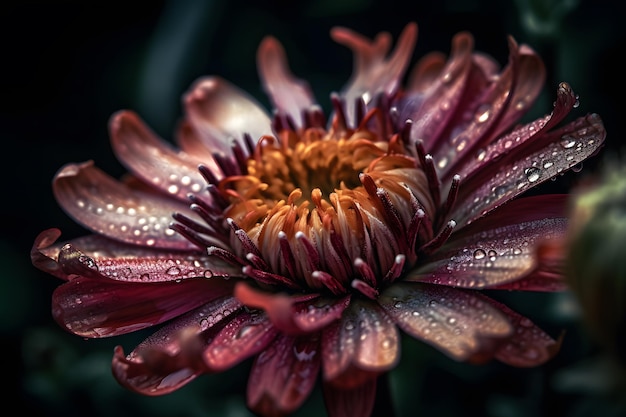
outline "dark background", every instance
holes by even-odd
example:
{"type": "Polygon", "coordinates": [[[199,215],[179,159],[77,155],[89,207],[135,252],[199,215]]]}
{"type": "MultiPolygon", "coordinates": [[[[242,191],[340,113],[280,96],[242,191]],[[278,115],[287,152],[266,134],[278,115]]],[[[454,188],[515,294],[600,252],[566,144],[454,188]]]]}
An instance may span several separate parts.
{"type": "MultiPolygon", "coordinates": [[[[142,397],[118,387],[109,370],[114,345],[122,344],[128,352],[142,335],[87,341],[62,331],[50,317],[50,297],[58,281],[31,267],[29,253],[34,237],[43,229],[60,226],[66,239],[86,233],[57,207],[49,185],[54,174],[63,164],[91,159],[114,177],[125,171],[114,158],[108,142],[107,122],[111,114],[123,108],[134,109],[162,137],[169,140],[181,111],[180,97],[197,76],[217,73],[251,93],[267,106],[255,69],[256,48],[264,35],[273,34],[285,45],[293,72],[310,82],[321,105],[328,110],[328,94],[341,88],[351,73],[352,56],[347,49],[332,42],[328,34],[333,25],[347,26],[371,37],[384,29],[396,37],[408,21],[417,21],[419,30],[415,59],[434,49],[449,53],[451,36],[462,29],[473,32],[477,50],[488,52],[504,64],[507,56],[507,34],[540,52],[549,70],[545,91],[533,111],[537,116],[549,112],[559,81],[567,81],[580,96],[579,114],[594,112],[601,114],[609,134],[603,154],[617,153],[622,147],[624,100],[625,13],[618,8],[619,1],[564,0],[380,1],[257,1],[235,0],[227,2],[151,1],[149,6],[124,2],[23,2],[0,7],[1,68],[0,123],[3,189],[0,252],[0,329],[4,368],[3,408],[19,407],[19,413],[40,416],[250,416],[243,403],[249,362],[218,376],[204,376],[174,394],[159,398],[142,397]]],[[[536,369],[515,369],[495,363],[479,367],[455,363],[430,348],[408,339],[403,347],[402,363],[389,376],[397,415],[525,417],[530,416],[622,416],[625,408],[606,395],[611,379],[603,349],[592,342],[581,325],[577,307],[570,295],[508,294],[510,305],[533,319],[554,337],[566,330],[563,347],[556,359],[536,369]]],[[[564,189],[596,171],[603,162],[600,158],[586,164],[582,173],[570,173],[539,190],[564,189]]],[[[318,388],[297,416],[323,416],[322,398],[318,388]]]]}

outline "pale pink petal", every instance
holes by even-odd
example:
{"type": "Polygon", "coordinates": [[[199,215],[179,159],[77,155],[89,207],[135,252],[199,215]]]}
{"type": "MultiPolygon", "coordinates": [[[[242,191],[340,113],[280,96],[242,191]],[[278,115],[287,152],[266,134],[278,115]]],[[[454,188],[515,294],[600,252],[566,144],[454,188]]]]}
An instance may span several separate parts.
{"type": "Polygon", "coordinates": [[[204,349],[203,358],[207,367],[213,371],[219,372],[230,368],[265,349],[278,335],[278,330],[271,323],[265,314],[256,312],[251,313],[244,311],[236,316],[230,321],[210,340],[210,344],[204,349]]]}
{"type": "Polygon", "coordinates": [[[346,101],[348,118],[349,122],[355,122],[355,103],[357,98],[362,98],[367,105],[380,94],[392,96],[397,92],[412,55],[417,37],[417,27],[416,23],[410,23],[404,29],[400,36],[395,49],[388,58],[387,54],[391,41],[390,37],[387,33],[380,34],[373,42],[359,34],[348,29],[338,27],[331,30],[331,36],[335,41],[344,45],[351,49],[354,55],[354,66],[353,73],[348,85],[342,91],[342,95],[346,101]]]}
{"type": "Polygon", "coordinates": [[[206,182],[198,170],[198,166],[201,161],[174,149],[171,145],[159,139],[133,111],[122,111],[117,113],[111,118],[109,126],[113,149],[118,159],[139,178],[165,193],[187,203],[189,194],[200,195],[206,186],[206,182]]]}
{"type": "Polygon", "coordinates": [[[198,133],[194,129],[188,120],[182,120],[179,125],[176,132],[176,142],[182,151],[199,161],[210,169],[218,179],[222,179],[223,175],[219,167],[214,160],[212,152],[201,139],[198,133]]]}
{"type": "Polygon", "coordinates": [[[193,244],[169,228],[173,212],[180,212],[192,218],[199,218],[184,203],[163,197],[134,190],[115,180],[93,165],[92,161],[79,164],[67,164],[56,174],[53,184],[53,191],[58,202],[65,211],[79,223],[97,233],[114,239],[141,246],[177,250],[185,250],[196,249],[193,244]]]}
{"type": "Polygon", "coordinates": [[[297,126],[302,127],[302,117],[303,111],[308,109],[317,103],[307,82],[301,79],[294,77],[289,68],[285,52],[279,41],[272,37],[266,37],[261,43],[258,49],[257,56],[258,70],[265,91],[268,95],[275,109],[290,116],[297,126]]]}
{"type": "Polygon", "coordinates": [[[344,417],[371,416],[376,398],[376,393],[377,379],[373,378],[354,388],[345,388],[332,385],[327,382],[323,382],[323,391],[326,408],[329,417],[344,417]]]}
{"type": "Polygon", "coordinates": [[[388,315],[373,302],[354,298],[349,307],[344,313],[339,321],[324,330],[322,339],[324,379],[344,388],[352,388],[358,386],[382,373],[391,369],[398,363],[400,352],[400,338],[398,330],[388,315]]]}
{"type": "Polygon", "coordinates": [[[232,142],[236,140],[244,149],[248,149],[241,135],[248,133],[255,143],[263,136],[272,134],[270,118],[260,105],[249,95],[235,86],[218,77],[204,77],[195,82],[184,97],[184,104],[190,124],[210,152],[225,155],[231,155],[232,142]]]}
{"type": "Polygon", "coordinates": [[[252,411],[262,416],[286,416],[298,409],[311,392],[316,382],[319,370],[321,357],[318,338],[311,336],[301,339],[288,336],[279,336],[268,348],[259,354],[254,363],[248,380],[247,391],[247,402],[252,411]]]}
{"type": "Polygon", "coordinates": [[[95,279],[78,277],[60,286],[54,291],[52,301],[54,318],[65,329],[80,336],[94,338],[113,336],[132,332],[164,322],[187,312],[205,303],[209,300],[232,292],[236,280],[193,278],[177,281],[151,283],[127,282],[99,278],[95,279]]]}
{"type": "Polygon", "coordinates": [[[405,282],[407,283],[396,283],[385,290],[379,298],[379,302],[401,329],[410,335],[435,347],[455,360],[467,360],[478,352],[491,348],[492,339],[502,339],[510,336],[513,329],[506,316],[490,304],[482,294],[439,285],[405,282]]]}

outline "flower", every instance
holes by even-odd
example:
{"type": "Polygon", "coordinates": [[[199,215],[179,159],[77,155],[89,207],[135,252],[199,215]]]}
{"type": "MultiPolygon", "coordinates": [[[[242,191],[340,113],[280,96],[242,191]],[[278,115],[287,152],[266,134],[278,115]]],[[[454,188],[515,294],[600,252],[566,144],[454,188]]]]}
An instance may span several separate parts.
{"type": "Polygon", "coordinates": [[[546,69],[532,49],[509,38],[510,58],[502,70],[494,59],[473,51],[473,38],[467,32],[455,35],[449,59],[435,52],[421,59],[402,84],[416,41],[417,25],[408,23],[391,53],[391,35],[382,32],[373,41],[343,27],[332,30],[332,38],[354,51],[353,76],[341,92],[331,96],[333,111],[328,123],[308,84],[291,73],[281,44],[271,36],[263,40],[257,54],[260,77],[275,110],[272,117],[250,97],[220,77],[198,79],[184,98],[185,116],[176,135],[178,148],[159,138],[131,110],[114,114],[109,125],[113,149],[131,174],[120,182],[104,174],[91,161],[63,166],[52,182],[56,198],[65,211],[94,234],[57,244],[59,229],[44,230],[33,243],[32,260],[37,267],[66,281],[53,294],[53,316],[66,330],[86,338],[114,336],[157,325],[161,327],[128,354],[116,346],[112,368],[119,383],[146,396],[170,393],[203,374],[223,371],[246,359],[254,358],[247,390],[247,404],[257,415],[288,415],[305,401],[320,374],[329,415],[370,415],[378,376],[398,365],[402,333],[426,342],[457,361],[482,362],[494,359],[519,367],[542,364],[556,353],[560,343],[523,316],[479,291],[485,289],[553,291],[564,289],[562,239],[567,229],[566,195],[521,196],[525,191],[575,166],[599,150],[606,134],[600,118],[593,113],[556,127],[579,102],[569,85],[560,83],[552,113],[525,124],[517,124],[542,90],[546,69]]]}

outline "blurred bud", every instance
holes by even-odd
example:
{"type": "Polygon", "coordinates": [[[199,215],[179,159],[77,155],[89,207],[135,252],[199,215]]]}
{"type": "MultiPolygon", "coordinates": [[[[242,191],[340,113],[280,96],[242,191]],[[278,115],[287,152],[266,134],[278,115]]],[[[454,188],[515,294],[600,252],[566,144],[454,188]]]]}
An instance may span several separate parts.
{"type": "Polygon", "coordinates": [[[591,336],[626,366],[626,164],[608,160],[603,175],[599,180],[582,187],[572,196],[570,210],[571,218],[569,234],[569,245],[567,263],[567,280],[582,309],[583,319],[591,336]]]}

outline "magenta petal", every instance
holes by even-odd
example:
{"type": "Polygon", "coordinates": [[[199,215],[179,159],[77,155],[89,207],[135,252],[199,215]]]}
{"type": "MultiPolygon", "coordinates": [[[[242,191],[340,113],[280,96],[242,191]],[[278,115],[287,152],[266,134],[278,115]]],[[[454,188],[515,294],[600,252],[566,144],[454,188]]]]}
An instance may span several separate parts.
{"type": "Polygon", "coordinates": [[[372,302],[354,298],[349,307],[344,313],[340,321],[326,328],[323,333],[323,359],[324,379],[338,386],[346,388],[355,387],[383,372],[390,370],[397,364],[400,354],[399,333],[395,325],[389,317],[379,306],[372,302]]]}
{"type": "Polygon", "coordinates": [[[373,378],[354,388],[345,388],[337,387],[328,383],[323,383],[323,392],[327,411],[329,417],[346,417],[367,416],[371,415],[376,397],[376,393],[377,379],[373,378]]]}
{"type": "Polygon", "coordinates": [[[401,99],[397,106],[399,110],[399,119],[403,124],[406,119],[411,119],[413,123],[410,137],[423,140],[426,151],[431,152],[436,146],[441,134],[455,113],[464,92],[472,64],[472,53],[474,44],[473,37],[466,32],[455,35],[452,44],[452,51],[449,59],[439,75],[425,91],[411,92],[401,99]]]}
{"type": "Polygon", "coordinates": [[[449,356],[459,361],[468,359],[485,349],[491,349],[491,340],[505,338],[511,335],[512,329],[507,317],[490,303],[481,294],[444,286],[418,283],[395,283],[384,291],[379,298],[379,302],[402,330],[414,337],[434,346],[449,356]]]}
{"type": "Polygon", "coordinates": [[[166,324],[136,347],[129,355],[124,356],[121,346],[116,348],[112,366],[115,378],[124,386],[134,391],[147,395],[160,395],[169,393],[181,387],[201,374],[210,372],[202,360],[202,355],[206,347],[206,343],[201,335],[221,326],[226,320],[240,312],[241,304],[231,297],[225,296],[216,299],[166,324]]]}
{"type": "Polygon", "coordinates": [[[279,41],[272,37],[267,37],[262,42],[258,49],[257,56],[258,68],[264,89],[270,98],[275,109],[290,116],[293,121],[300,127],[303,111],[313,106],[316,102],[314,97],[307,82],[303,80],[295,78],[289,68],[284,50],[279,41]]]}
{"type": "Polygon", "coordinates": [[[321,357],[318,338],[310,336],[301,339],[288,336],[279,336],[268,348],[259,354],[254,363],[248,380],[247,393],[247,404],[254,412],[264,416],[286,416],[296,410],[307,399],[315,384],[319,370],[321,357]]]}
{"type": "Polygon", "coordinates": [[[210,343],[206,348],[203,355],[204,360],[209,369],[219,372],[228,369],[247,358],[252,356],[263,350],[270,343],[276,338],[278,331],[271,323],[263,313],[254,313],[242,312],[235,317],[224,326],[212,339],[210,343]]]}
{"type": "Polygon", "coordinates": [[[512,366],[521,367],[531,367],[541,365],[553,357],[559,350],[561,343],[561,339],[555,340],[538,327],[529,319],[521,315],[502,304],[491,299],[487,299],[494,307],[507,316],[514,329],[511,335],[498,349],[495,353],[495,358],[500,361],[512,366]]]}
{"type": "Polygon", "coordinates": [[[546,240],[558,240],[566,235],[568,221],[564,218],[566,195],[555,196],[538,196],[520,199],[503,206],[490,215],[453,235],[447,244],[430,257],[427,264],[409,273],[405,280],[426,282],[457,287],[478,289],[498,286],[516,281],[541,269],[541,264],[536,255],[538,245],[545,244],[546,240]]]}
{"type": "Polygon", "coordinates": [[[163,197],[134,190],[112,178],[97,168],[90,161],[80,164],[68,164],[59,171],[54,179],[53,188],[57,200],[64,210],[77,221],[94,232],[114,239],[146,247],[154,247],[175,250],[197,249],[193,244],[169,228],[173,212],[182,212],[194,219],[198,217],[186,205],[163,197]]]}
{"type": "Polygon", "coordinates": [[[131,332],[158,324],[185,313],[205,303],[209,300],[232,292],[235,280],[227,281],[220,279],[192,278],[175,282],[142,283],[117,281],[106,279],[92,279],[79,277],[58,287],[53,294],[53,314],[56,321],[69,331],[81,336],[95,338],[113,336],[131,332]]]}
{"type": "Polygon", "coordinates": [[[301,296],[290,296],[283,293],[275,294],[269,293],[252,288],[243,281],[236,286],[235,296],[249,307],[263,309],[267,314],[273,325],[283,332],[290,334],[299,334],[317,331],[339,318],[348,305],[350,298],[346,297],[336,299],[332,298],[321,297],[317,294],[312,294],[301,296]]]}
{"type": "MultiPolygon", "coordinates": [[[[120,161],[137,176],[147,183],[167,194],[187,203],[189,193],[198,194],[205,189],[206,182],[198,170],[199,160],[174,150],[171,145],[159,139],[143,122],[133,111],[122,111],[115,114],[109,122],[112,145],[116,155],[120,161]]],[[[217,167],[212,159],[201,161],[205,165],[217,167]]]]}
{"type": "Polygon", "coordinates": [[[510,160],[497,164],[497,170],[485,169],[485,173],[489,173],[489,178],[485,178],[486,182],[481,184],[467,183],[462,184],[455,210],[449,215],[461,225],[469,223],[483,216],[488,212],[525,191],[552,178],[582,162],[595,153],[603,143],[606,132],[598,115],[590,115],[576,121],[569,125],[571,130],[564,131],[560,140],[555,140],[542,148],[523,155],[518,155],[510,160]]]}
{"type": "Polygon", "coordinates": [[[54,248],[54,244],[61,234],[60,229],[52,228],[41,232],[36,238],[31,249],[30,255],[33,265],[42,271],[46,272],[58,278],[65,280],[69,279],[68,274],[62,270],[62,268],[56,260],[60,247],[54,248]]]}
{"type": "Polygon", "coordinates": [[[154,396],[167,394],[175,391],[193,380],[205,371],[187,363],[188,356],[180,352],[170,355],[165,352],[159,351],[144,352],[142,359],[138,361],[125,356],[121,346],[116,346],[112,366],[113,374],[120,384],[130,390],[146,395],[154,396]]]}
{"type": "MultiPolygon", "coordinates": [[[[50,268],[63,279],[69,279],[68,274],[107,278],[116,280],[132,282],[149,282],[172,281],[196,277],[210,278],[215,277],[236,277],[241,275],[241,269],[214,258],[195,252],[186,253],[166,251],[126,244],[97,235],[89,235],[66,242],[55,243],[51,240],[39,240],[34,244],[39,245],[46,243],[51,246],[37,248],[34,256],[38,257],[36,265],[40,264],[50,272],[50,268]]],[[[58,234],[50,237],[58,238],[58,234]]]]}

